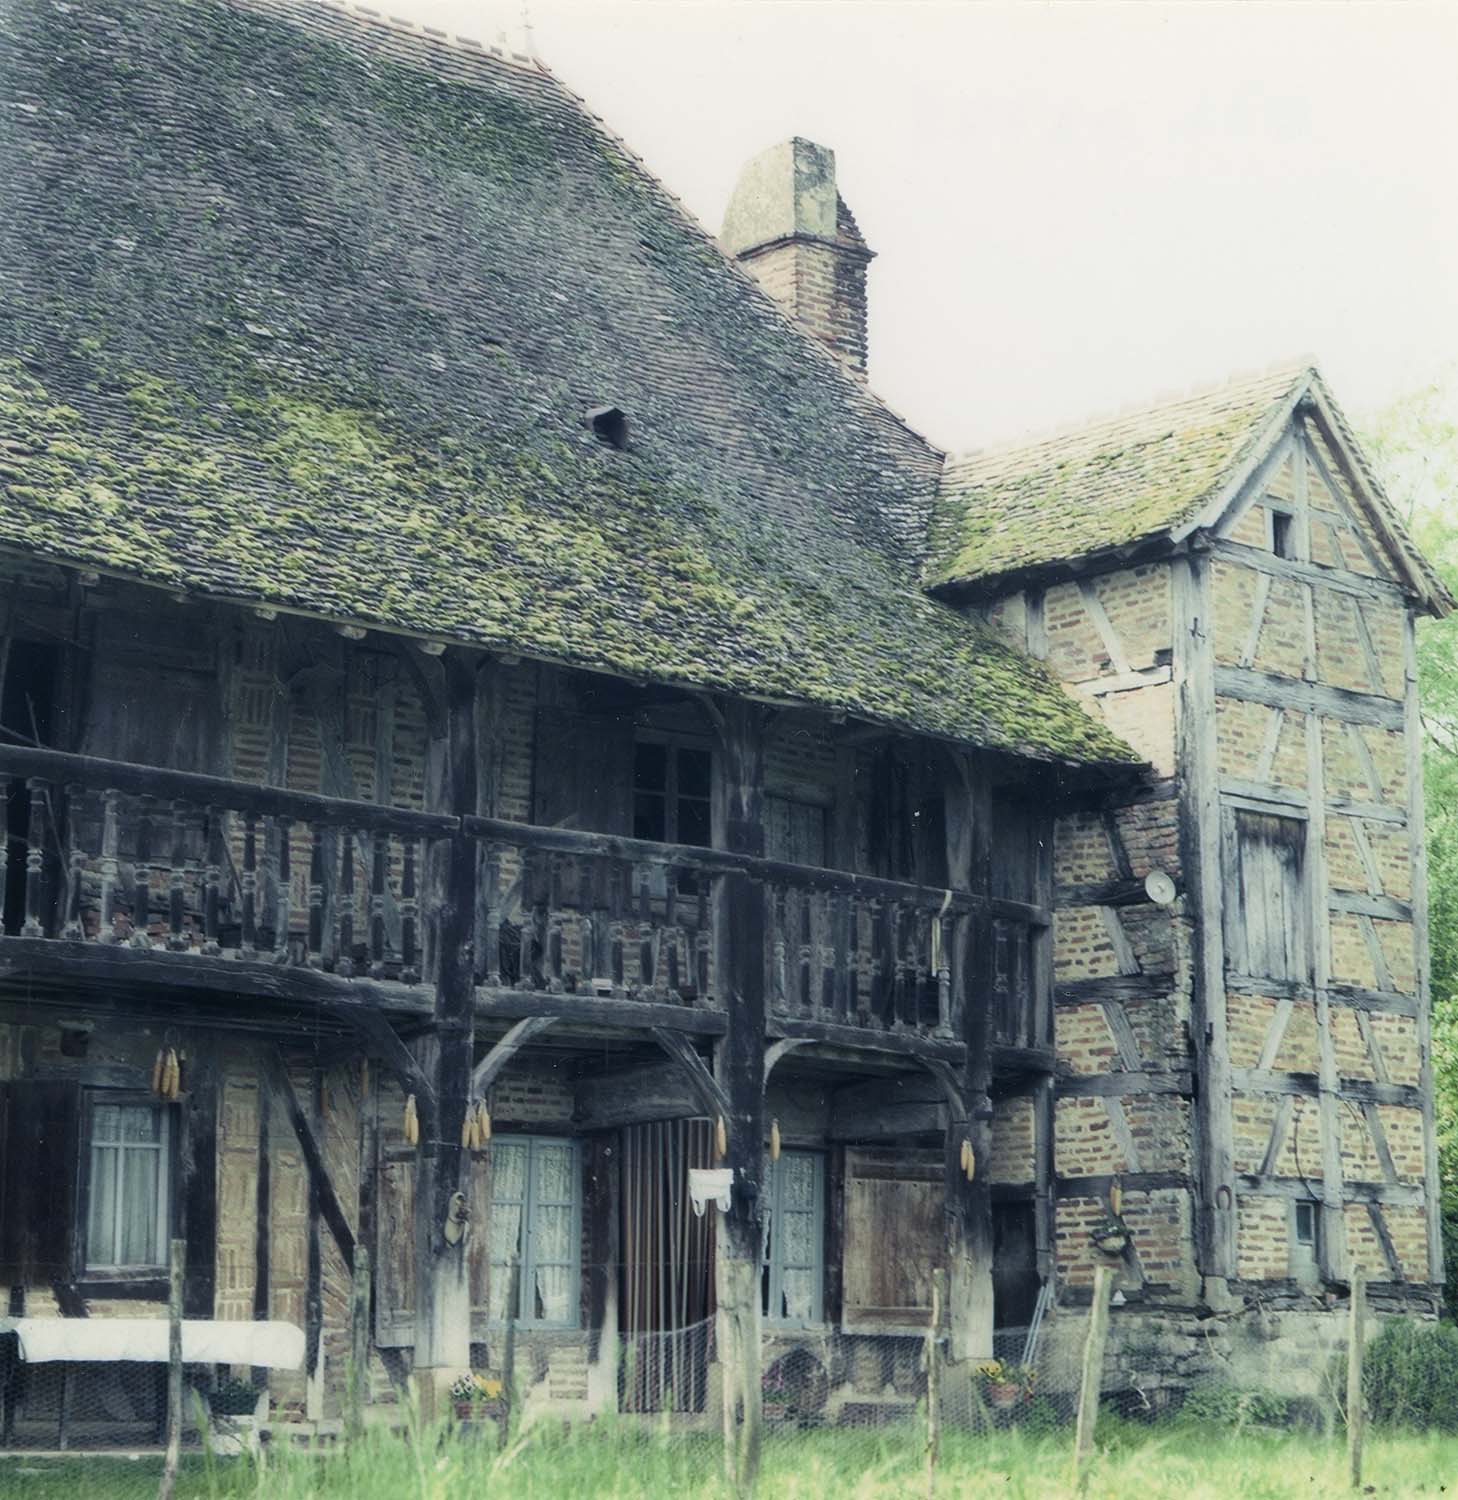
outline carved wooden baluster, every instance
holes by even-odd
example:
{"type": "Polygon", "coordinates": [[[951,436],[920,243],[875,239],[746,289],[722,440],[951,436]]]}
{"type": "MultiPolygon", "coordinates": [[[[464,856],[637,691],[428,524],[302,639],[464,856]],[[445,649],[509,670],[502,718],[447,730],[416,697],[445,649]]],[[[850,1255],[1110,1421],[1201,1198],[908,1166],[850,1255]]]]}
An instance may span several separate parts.
{"type": "Polygon", "coordinates": [[[632,864],[615,861],[611,870],[609,894],[611,909],[610,943],[611,955],[610,971],[614,996],[620,998],[627,994],[626,975],[626,948],[625,923],[631,902],[632,864]]]}
{"type": "Polygon", "coordinates": [[[305,961],[308,966],[316,969],[322,966],[325,943],[324,932],[325,849],[323,827],[316,824],[309,830],[310,852],[307,892],[308,910],[305,961]]]}
{"type": "Polygon", "coordinates": [[[257,955],[257,830],[258,821],[255,813],[248,811],[243,814],[243,862],[241,876],[241,913],[240,958],[251,959],[257,955]]]}
{"type": "Polygon", "coordinates": [[[864,1024],[867,999],[862,977],[864,953],[861,937],[862,902],[853,895],[847,895],[847,936],[848,948],[846,970],[846,1012],[848,1017],[854,1017],[858,1023],[864,1024]]]}
{"type": "Polygon", "coordinates": [[[417,883],[418,840],[407,836],[403,841],[400,912],[401,922],[401,980],[409,984],[418,983],[421,979],[419,949],[419,905],[417,883]]]}
{"type": "Polygon", "coordinates": [[[873,958],[874,974],[872,1008],[875,1021],[882,1025],[889,1025],[894,1017],[895,985],[894,936],[895,930],[893,902],[879,898],[872,902],[873,918],[873,958]]]}
{"type": "Polygon", "coordinates": [[[8,824],[10,777],[0,773],[0,937],[6,934],[3,897],[7,886],[9,859],[9,841],[8,824]]]}
{"type": "Polygon", "coordinates": [[[279,961],[286,963],[291,960],[291,938],[292,854],[291,820],[280,816],[275,822],[278,850],[277,887],[276,891],[277,909],[275,925],[275,952],[279,961]]]}
{"type": "Polygon", "coordinates": [[[502,846],[493,841],[486,844],[480,906],[483,928],[478,940],[477,964],[480,981],[487,986],[501,986],[501,862],[502,846]]]}
{"type": "Polygon", "coordinates": [[[798,962],[797,997],[800,1010],[805,1015],[811,1014],[813,1009],[814,991],[813,972],[814,962],[812,894],[807,890],[801,889],[795,892],[798,936],[798,962]]]}
{"type": "MultiPolygon", "coordinates": [[[[62,938],[73,941],[82,941],[85,936],[82,910],[85,855],[81,845],[81,831],[84,791],[79,784],[70,784],[65,788],[67,813],[68,855],[62,938]]],[[[4,883],[0,882],[0,892],[4,883]]]]}
{"type": "Polygon", "coordinates": [[[175,799],[172,804],[172,831],[170,860],[168,868],[168,928],[167,947],[173,951],[184,951],[188,945],[186,930],[186,895],[185,878],[187,859],[187,804],[175,799]]]}
{"type": "Polygon", "coordinates": [[[591,856],[584,863],[581,877],[585,884],[583,899],[584,910],[580,926],[582,950],[582,968],[589,992],[595,993],[600,984],[608,978],[607,967],[610,960],[607,941],[607,884],[611,874],[603,856],[591,856]]]}
{"type": "Polygon", "coordinates": [[[659,864],[658,869],[664,884],[665,895],[663,923],[658,933],[655,967],[655,998],[661,1001],[675,998],[678,988],[678,930],[677,917],[678,891],[678,871],[666,864],[659,864]]]}
{"type": "MultiPolygon", "coordinates": [[[[118,857],[119,837],[119,809],[120,793],[115,789],[106,789],[102,795],[102,826],[99,864],[100,886],[98,916],[98,939],[104,942],[116,941],[116,905],[120,866],[118,857]]],[[[4,884],[4,860],[0,855],[0,891],[4,884]]],[[[0,796],[0,806],[4,797],[0,796]]]]}
{"type": "Polygon", "coordinates": [[[215,956],[221,953],[221,930],[222,876],[225,850],[224,827],[225,814],[220,807],[213,805],[206,808],[206,859],[204,895],[204,953],[215,956]]]}
{"type": "Polygon", "coordinates": [[[850,899],[843,891],[826,897],[829,911],[831,949],[827,973],[827,992],[825,1008],[831,1018],[838,1021],[848,1020],[850,1005],[850,994],[848,986],[849,954],[850,899]]]}
{"type": "Polygon", "coordinates": [[[936,923],[937,945],[935,972],[938,1002],[937,1034],[949,1037],[952,1033],[951,999],[952,991],[951,955],[956,931],[957,918],[949,916],[939,916],[934,919],[936,923]]]}
{"type": "Polygon", "coordinates": [[[147,949],[152,946],[149,930],[151,891],[152,798],[146,795],[138,796],[133,878],[132,923],[131,946],[147,949]]]}
{"type": "Polygon", "coordinates": [[[838,925],[839,900],[828,891],[816,895],[816,915],[820,972],[818,1009],[827,1016],[834,1016],[837,1005],[838,979],[836,930],[838,925]]]}
{"type": "Polygon", "coordinates": [[[1015,1046],[1024,1047],[1031,1045],[1030,1011],[1028,974],[1029,942],[1028,929],[1021,923],[1010,928],[1010,942],[1011,946],[1009,987],[1015,1024],[1015,1046]]]}
{"type": "Polygon", "coordinates": [[[546,915],[543,896],[544,878],[542,873],[540,851],[525,847],[522,851],[522,878],[524,914],[519,987],[529,990],[544,990],[546,985],[545,972],[546,915]]]}
{"type": "Polygon", "coordinates": [[[772,966],[771,991],[774,1008],[783,1011],[788,1008],[788,991],[787,952],[789,913],[788,889],[781,885],[767,887],[769,899],[768,903],[772,940],[772,966]]]}
{"type": "Polygon", "coordinates": [[[711,908],[710,897],[711,877],[702,874],[697,883],[697,908],[694,943],[695,949],[695,990],[698,1003],[706,1004],[710,999],[712,937],[710,912],[711,908]]]}
{"type": "Polygon", "coordinates": [[[387,835],[376,830],[371,837],[372,852],[369,919],[370,973],[373,978],[383,978],[386,972],[387,938],[385,914],[385,901],[389,852],[387,835]]]}
{"type": "Polygon", "coordinates": [[[646,993],[651,990],[654,982],[654,927],[652,907],[651,874],[652,865],[640,863],[634,866],[634,877],[637,893],[636,901],[639,942],[639,970],[637,990],[646,993]]]}
{"type": "Polygon", "coordinates": [[[554,993],[562,993],[564,986],[563,873],[564,856],[550,851],[545,858],[546,912],[545,965],[548,989],[554,993]]]}
{"type": "Polygon", "coordinates": [[[355,833],[352,828],[346,827],[338,831],[339,864],[337,917],[338,921],[335,968],[338,974],[348,977],[354,974],[355,917],[356,911],[356,854],[355,833]]]}

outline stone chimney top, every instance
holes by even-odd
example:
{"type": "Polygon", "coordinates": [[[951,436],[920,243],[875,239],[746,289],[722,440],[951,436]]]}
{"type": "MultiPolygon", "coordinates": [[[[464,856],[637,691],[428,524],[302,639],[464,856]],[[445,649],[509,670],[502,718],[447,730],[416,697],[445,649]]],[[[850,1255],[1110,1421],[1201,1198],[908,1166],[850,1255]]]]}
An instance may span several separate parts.
{"type": "Polygon", "coordinates": [[[743,168],[726,211],[720,238],[725,250],[739,260],[806,329],[827,344],[862,373],[867,362],[866,303],[866,267],[873,256],[836,187],[835,156],[831,149],[796,136],[757,155],[743,168]]]}

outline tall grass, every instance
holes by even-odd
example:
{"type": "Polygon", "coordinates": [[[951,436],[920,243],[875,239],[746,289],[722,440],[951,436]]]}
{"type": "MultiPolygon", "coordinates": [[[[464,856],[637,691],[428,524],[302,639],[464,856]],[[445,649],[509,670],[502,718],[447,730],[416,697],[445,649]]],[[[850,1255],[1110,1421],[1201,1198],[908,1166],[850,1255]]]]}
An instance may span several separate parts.
{"type": "MultiPolygon", "coordinates": [[[[652,1434],[620,1424],[599,1423],[568,1433],[539,1426],[499,1455],[490,1434],[478,1441],[438,1432],[405,1439],[377,1429],[333,1452],[273,1451],[260,1461],[189,1458],[178,1483],[177,1500],[726,1500],[718,1442],[703,1435],[652,1434]]],[[[1179,1424],[1160,1427],[1110,1423],[1100,1427],[1099,1450],[1085,1493],[1089,1500],[1309,1500],[1346,1492],[1343,1445],[1316,1436],[1179,1424]]],[[[835,1430],[779,1435],[766,1443],[758,1500],[918,1500],[926,1494],[921,1432],[909,1427],[876,1431],[835,1430]]],[[[1068,1433],[1032,1437],[1010,1430],[981,1436],[945,1433],[937,1482],[940,1500],[993,1496],[1000,1500],[1072,1500],[1068,1433]]],[[[155,1493],[159,1462],[92,1457],[52,1462],[15,1456],[0,1461],[0,1494],[11,1500],[140,1500],[155,1493]]],[[[1439,1434],[1375,1437],[1368,1449],[1367,1483],[1378,1497],[1458,1496],[1458,1439],[1439,1434]]]]}

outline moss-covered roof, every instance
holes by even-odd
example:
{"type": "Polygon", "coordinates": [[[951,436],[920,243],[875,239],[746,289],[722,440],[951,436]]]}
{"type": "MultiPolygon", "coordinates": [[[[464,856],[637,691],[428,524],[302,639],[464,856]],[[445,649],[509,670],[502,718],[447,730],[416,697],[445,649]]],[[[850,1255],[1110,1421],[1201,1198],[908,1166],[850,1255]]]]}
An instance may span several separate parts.
{"type": "Polygon", "coordinates": [[[210,595],[254,601],[652,679],[813,704],[866,719],[1058,762],[1130,762],[1133,754],[1029,660],[918,589],[916,520],[929,506],[941,458],[802,335],[560,83],[537,68],[302,0],[135,0],[104,6],[5,0],[0,19],[0,401],[0,545],[210,595]],[[594,437],[584,413],[607,403],[627,413],[631,446],[620,452],[594,437]]]}
{"type": "Polygon", "coordinates": [[[926,570],[929,587],[991,583],[1005,574],[1139,543],[1175,529],[1201,511],[1260,446],[1314,372],[1307,365],[1274,370],[1092,423],[1086,427],[970,454],[947,463],[933,517],[926,570]]]}

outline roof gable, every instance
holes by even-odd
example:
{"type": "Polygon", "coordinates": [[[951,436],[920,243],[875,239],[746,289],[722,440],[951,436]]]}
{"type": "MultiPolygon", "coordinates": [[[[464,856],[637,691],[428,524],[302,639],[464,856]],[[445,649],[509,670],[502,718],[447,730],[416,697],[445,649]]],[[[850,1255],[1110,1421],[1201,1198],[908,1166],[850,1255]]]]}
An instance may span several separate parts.
{"type": "Polygon", "coordinates": [[[1196,531],[1217,528],[1250,501],[1281,461],[1292,439],[1294,415],[1300,408],[1333,468],[1333,503],[1359,512],[1380,539],[1396,578],[1426,607],[1442,613],[1452,605],[1442,584],[1412,544],[1319,373],[1305,364],[1280,368],[1146,408],[1129,411],[1073,431],[953,459],[947,464],[934,514],[926,575],[930,588],[996,593],[1010,577],[1109,555],[1136,555],[1181,541],[1196,531]]]}
{"type": "Polygon", "coordinates": [[[888,724],[1056,761],[1128,761],[1132,752],[1070,700],[1041,667],[921,592],[915,559],[941,458],[784,316],[558,81],[540,70],[304,0],[138,0],[108,8],[12,0],[0,12],[0,86],[18,104],[0,117],[0,545],[217,597],[252,601],[635,676],[819,706],[888,724]],[[596,438],[586,413],[606,404],[627,414],[625,451],[596,438]]]}

